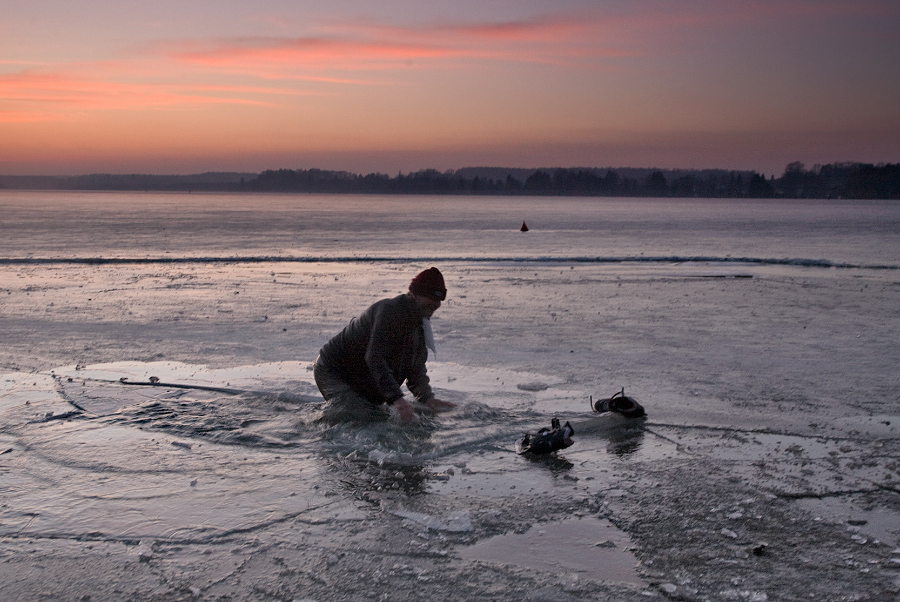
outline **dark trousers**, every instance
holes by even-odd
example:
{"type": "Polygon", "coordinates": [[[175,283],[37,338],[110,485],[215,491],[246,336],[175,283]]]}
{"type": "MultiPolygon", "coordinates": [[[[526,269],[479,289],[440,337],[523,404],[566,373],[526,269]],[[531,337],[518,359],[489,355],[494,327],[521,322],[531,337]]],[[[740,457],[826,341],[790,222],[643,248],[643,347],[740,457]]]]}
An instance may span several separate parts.
{"type": "Polygon", "coordinates": [[[362,395],[355,390],[337,374],[321,363],[320,358],[316,359],[313,372],[316,383],[322,395],[326,401],[320,421],[328,425],[332,425],[344,422],[381,422],[387,420],[391,414],[385,405],[377,405],[369,401],[362,395]]]}

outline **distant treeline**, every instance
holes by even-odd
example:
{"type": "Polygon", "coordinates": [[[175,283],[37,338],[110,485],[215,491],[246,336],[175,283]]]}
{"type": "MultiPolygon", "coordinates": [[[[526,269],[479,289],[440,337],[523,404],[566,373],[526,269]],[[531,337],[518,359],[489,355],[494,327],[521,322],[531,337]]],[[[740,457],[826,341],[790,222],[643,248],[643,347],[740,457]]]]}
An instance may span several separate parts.
{"type": "MultiPolygon", "coordinates": [[[[262,191],[334,193],[405,194],[593,196],[677,196],[738,197],[749,196],[751,191],[768,184],[765,179],[752,172],[733,172],[714,170],[670,174],[671,181],[662,170],[628,169],[629,173],[647,171],[646,176],[620,175],[616,169],[563,169],[515,170],[529,172],[519,179],[511,173],[502,174],[503,170],[470,168],[465,170],[442,172],[431,169],[394,177],[379,173],[366,175],[318,170],[269,170],[244,185],[247,190],[262,191]]],[[[765,196],[774,196],[774,190],[765,189],[765,196]]]]}
{"type": "Polygon", "coordinates": [[[290,169],[268,170],[259,174],[225,173],[209,173],[190,176],[122,175],[99,174],[83,176],[53,177],[0,176],[0,188],[35,188],[42,189],[267,192],[384,194],[599,196],[634,197],[802,198],[900,199],[900,164],[835,163],[806,169],[802,163],[796,162],[788,165],[781,177],[768,177],[752,171],[700,170],[663,170],[628,168],[559,168],[537,169],[473,168],[442,172],[431,169],[392,177],[381,173],[362,175],[349,172],[314,169],[290,169]]]}
{"type": "Polygon", "coordinates": [[[194,190],[201,191],[238,191],[242,183],[257,178],[257,173],[213,172],[201,173],[203,174],[185,175],[111,174],[95,174],[75,176],[0,176],[0,189],[72,190],[91,191],[169,191],[178,192],[194,190]]]}
{"type": "Polygon", "coordinates": [[[243,184],[243,189],[255,191],[338,193],[589,196],[646,197],[767,198],[827,198],[900,199],[900,164],[873,164],[846,163],[817,166],[807,170],[802,163],[790,163],[780,178],[768,178],[753,171],[605,169],[585,168],[567,169],[507,170],[492,168],[470,168],[447,172],[428,170],[393,177],[377,173],[364,176],[342,171],[269,169],[243,184]]]}

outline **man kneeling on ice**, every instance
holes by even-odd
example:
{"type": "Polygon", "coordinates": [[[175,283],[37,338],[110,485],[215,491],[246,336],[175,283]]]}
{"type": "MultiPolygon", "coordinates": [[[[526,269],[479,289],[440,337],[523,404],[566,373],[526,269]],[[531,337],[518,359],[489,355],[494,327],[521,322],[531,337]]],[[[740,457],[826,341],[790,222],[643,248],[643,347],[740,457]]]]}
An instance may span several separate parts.
{"type": "Polygon", "coordinates": [[[344,422],[366,422],[384,420],[389,417],[388,405],[396,407],[401,422],[415,421],[415,409],[404,396],[400,385],[405,381],[416,400],[436,412],[452,409],[454,404],[434,398],[426,369],[428,348],[435,349],[429,319],[440,306],[447,293],[442,273],[434,266],[420,273],[411,281],[408,293],[376,302],[322,347],[314,367],[314,376],[318,387],[326,401],[321,420],[329,425],[344,422]]]}

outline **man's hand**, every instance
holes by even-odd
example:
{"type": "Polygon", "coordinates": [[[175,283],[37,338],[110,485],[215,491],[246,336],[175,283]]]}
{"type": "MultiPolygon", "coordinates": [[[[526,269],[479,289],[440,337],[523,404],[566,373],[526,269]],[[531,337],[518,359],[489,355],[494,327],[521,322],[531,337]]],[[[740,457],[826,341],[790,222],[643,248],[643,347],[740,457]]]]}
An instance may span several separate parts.
{"type": "Polygon", "coordinates": [[[432,398],[424,403],[435,413],[448,411],[452,410],[456,408],[456,404],[446,401],[435,398],[432,398]]]}
{"type": "Polygon", "coordinates": [[[416,421],[416,414],[411,404],[404,397],[400,397],[393,404],[397,410],[399,417],[401,423],[410,423],[416,421]]]}

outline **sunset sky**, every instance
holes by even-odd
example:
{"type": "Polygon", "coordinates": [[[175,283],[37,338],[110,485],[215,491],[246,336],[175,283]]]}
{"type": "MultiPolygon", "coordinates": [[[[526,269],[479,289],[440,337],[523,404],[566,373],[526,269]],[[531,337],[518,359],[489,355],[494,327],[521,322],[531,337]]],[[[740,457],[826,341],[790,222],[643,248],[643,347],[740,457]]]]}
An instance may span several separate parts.
{"type": "Polygon", "coordinates": [[[788,162],[900,162],[900,0],[450,0],[252,0],[153,0],[4,0],[0,20],[0,174],[167,173],[313,168],[390,173],[475,166],[543,167],[606,166],[751,169],[780,176],[788,162]]]}

